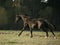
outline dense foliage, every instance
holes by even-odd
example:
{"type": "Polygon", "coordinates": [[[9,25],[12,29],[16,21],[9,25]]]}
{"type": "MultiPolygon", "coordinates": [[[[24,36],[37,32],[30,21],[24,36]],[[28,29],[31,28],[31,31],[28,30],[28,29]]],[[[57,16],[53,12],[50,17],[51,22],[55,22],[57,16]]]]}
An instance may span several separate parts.
{"type": "MultiPolygon", "coordinates": [[[[60,20],[59,22],[60,18],[60,7],[59,9],[60,5],[59,6],[60,2],[59,4],[60,1],[58,0],[48,0],[48,2],[46,3],[40,1],[42,0],[13,0],[15,1],[11,0],[0,0],[0,25],[15,25],[14,24],[16,14],[26,13],[27,14],[33,18],[45,18],[46,19],[51,23],[57,27],[57,30],[60,26],[60,20]]],[[[9,27],[10,27],[11,26],[9,26],[9,27]]]]}

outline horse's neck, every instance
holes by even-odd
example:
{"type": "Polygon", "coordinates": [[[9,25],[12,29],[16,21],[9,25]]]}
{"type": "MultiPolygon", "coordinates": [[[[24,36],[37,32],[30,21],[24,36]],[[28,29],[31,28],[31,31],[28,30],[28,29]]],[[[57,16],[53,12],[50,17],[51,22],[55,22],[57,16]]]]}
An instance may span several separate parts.
{"type": "Polygon", "coordinates": [[[27,20],[27,17],[23,16],[21,16],[22,20],[25,21],[27,20]]]}

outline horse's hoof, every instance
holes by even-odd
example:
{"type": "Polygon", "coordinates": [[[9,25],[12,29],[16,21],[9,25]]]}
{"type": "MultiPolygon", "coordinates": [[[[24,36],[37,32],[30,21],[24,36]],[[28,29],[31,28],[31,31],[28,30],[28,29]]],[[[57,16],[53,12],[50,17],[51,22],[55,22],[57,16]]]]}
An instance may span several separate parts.
{"type": "Polygon", "coordinates": [[[20,36],[19,34],[18,36],[20,36]]]}
{"type": "Polygon", "coordinates": [[[54,39],[57,39],[57,37],[54,37],[54,39]]]}
{"type": "Polygon", "coordinates": [[[45,38],[48,38],[46,35],[45,38]]]}
{"type": "Polygon", "coordinates": [[[32,35],[31,38],[33,37],[32,35]]]}

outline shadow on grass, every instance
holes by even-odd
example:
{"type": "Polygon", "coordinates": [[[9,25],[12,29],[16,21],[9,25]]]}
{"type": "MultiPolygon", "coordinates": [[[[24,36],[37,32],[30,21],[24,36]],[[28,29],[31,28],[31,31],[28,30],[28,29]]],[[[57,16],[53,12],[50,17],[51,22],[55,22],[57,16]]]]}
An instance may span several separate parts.
{"type": "Polygon", "coordinates": [[[0,44],[24,44],[24,42],[0,42],[0,44]]]}

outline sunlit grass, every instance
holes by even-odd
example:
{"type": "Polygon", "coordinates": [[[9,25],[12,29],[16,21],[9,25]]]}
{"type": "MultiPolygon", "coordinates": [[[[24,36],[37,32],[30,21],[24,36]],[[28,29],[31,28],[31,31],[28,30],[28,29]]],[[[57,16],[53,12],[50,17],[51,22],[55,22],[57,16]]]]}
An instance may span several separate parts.
{"type": "Polygon", "coordinates": [[[18,36],[18,35],[20,31],[11,31],[13,30],[10,31],[6,30],[8,31],[2,30],[0,32],[0,45],[60,45],[60,32],[55,32],[57,39],[54,39],[52,34],[49,32],[49,36],[46,40],[45,36],[45,32],[35,31],[33,31],[33,38],[30,38],[30,32],[28,31],[24,31],[21,36],[18,36]]]}

